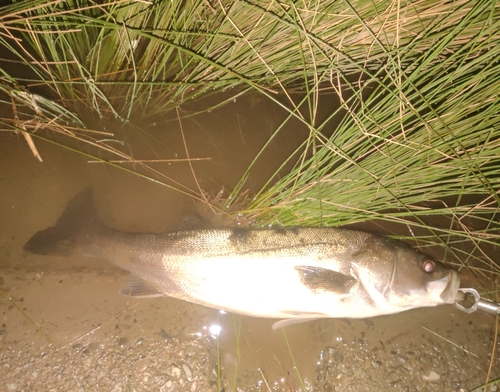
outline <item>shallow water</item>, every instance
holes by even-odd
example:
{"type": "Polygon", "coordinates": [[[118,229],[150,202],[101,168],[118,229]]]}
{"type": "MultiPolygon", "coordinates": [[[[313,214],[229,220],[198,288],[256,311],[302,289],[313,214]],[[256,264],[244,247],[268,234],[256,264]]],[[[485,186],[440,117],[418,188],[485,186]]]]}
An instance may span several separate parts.
{"type": "MultiPolygon", "coordinates": [[[[88,163],[87,159],[52,145],[36,142],[44,163],[38,162],[31,154],[23,138],[3,131],[0,135],[0,288],[7,297],[0,297],[0,390],[13,391],[129,391],[215,391],[219,390],[264,391],[450,391],[470,390],[485,382],[494,342],[495,317],[480,313],[467,315],[450,306],[416,310],[401,314],[362,320],[324,320],[295,325],[274,332],[270,327],[274,321],[220,313],[215,310],[169,298],[134,300],[117,294],[127,278],[125,273],[104,262],[82,258],[40,257],[24,253],[22,247],[33,233],[55,223],[68,201],[85,186],[92,185],[100,217],[106,224],[121,230],[151,232],[175,230],[193,209],[192,200],[175,191],[102,164],[88,163]]],[[[271,105],[256,98],[241,98],[234,104],[182,122],[190,157],[211,158],[192,164],[201,189],[217,193],[223,185],[230,189],[285,115],[271,105]]],[[[162,125],[151,125],[155,139],[145,135],[137,136],[125,128],[115,130],[115,138],[125,143],[124,150],[141,159],[186,157],[178,123],[174,116],[162,125]]],[[[307,134],[307,130],[293,122],[285,135],[280,136],[258,163],[246,185],[256,190],[307,134]]],[[[190,167],[185,163],[158,163],[158,170],[185,185],[197,189],[190,167]]],[[[500,353],[497,346],[489,379],[500,378],[500,353]]]]}

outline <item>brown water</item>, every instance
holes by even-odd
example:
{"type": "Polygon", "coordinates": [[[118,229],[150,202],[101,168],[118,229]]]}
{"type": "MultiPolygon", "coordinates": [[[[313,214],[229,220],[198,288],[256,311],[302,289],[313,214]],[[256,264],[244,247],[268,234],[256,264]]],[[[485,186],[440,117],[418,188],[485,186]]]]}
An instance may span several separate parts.
{"type": "MultiPolygon", "coordinates": [[[[169,298],[133,300],[117,294],[127,278],[125,273],[104,262],[82,258],[41,257],[24,253],[21,246],[37,231],[55,223],[68,201],[87,185],[92,185],[101,220],[120,230],[154,232],[177,229],[184,216],[193,210],[192,200],[178,192],[114,168],[88,162],[87,158],[43,142],[36,142],[44,163],[38,162],[31,154],[23,138],[9,132],[0,132],[0,288],[5,296],[0,297],[0,391],[232,391],[455,391],[470,390],[485,382],[493,351],[495,355],[489,379],[500,378],[500,351],[493,350],[495,317],[480,313],[467,315],[449,306],[410,311],[402,314],[362,320],[335,319],[310,322],[272,331],[273,320],[236,316],[169,298]]],[[[260,149],[284,118],[284,113],[271,104],[252,96],[210,113],[181,120],[190,157],[211,158],[193,163],[197,183],[206,191],[218,192],[222,186],[231,189],[260,149]]],[[[178,123],[173,112],[162,125],[148,125],[152,136],[135,134],[126,128],[112,130],[126,151],[138,159],[184,158],[186,154],[178,123]]],[[[245,186],[257,190],[307,134],[307,129],[294,122],[276,140],[258,162],[245,186]]],[[[154,163],[156,169],[190,188],[198,190],[190,168],[185,162],[154,163]]]]}

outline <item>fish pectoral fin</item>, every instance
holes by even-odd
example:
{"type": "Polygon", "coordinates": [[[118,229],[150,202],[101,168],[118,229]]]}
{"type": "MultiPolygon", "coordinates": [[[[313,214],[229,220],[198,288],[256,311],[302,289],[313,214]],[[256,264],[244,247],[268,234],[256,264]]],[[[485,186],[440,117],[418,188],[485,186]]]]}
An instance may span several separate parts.
{"type": "Polygon", "coordinates": [[[165,297],[165,294],[160,292],[154,287],[150,284],[134,275],[130,275],[129,279],[125,287],[120,290],[120,294],[137,298],[146,298],[165,297]]]}
{"type": "Polygon", "coordinates": [[[339,272],[324,268],[315,266],[309,266],[296,266],[295,269],[299,274],[302,284],[314,291],[319,290],[331,292],[339,294],[348,294],[355,283],[357,282],[355,278],[351,276],[345,275],[339,272]]]}
{"type": "Polygon", "coordinates": [[[328,318],[329,316],[320,314],[314,317],[308,317],[294,318],[281,320],[276,322],[272,325],[272,329],[274,330],[286,327],[292,325],[298,324],[325,318],[328,318]]]}

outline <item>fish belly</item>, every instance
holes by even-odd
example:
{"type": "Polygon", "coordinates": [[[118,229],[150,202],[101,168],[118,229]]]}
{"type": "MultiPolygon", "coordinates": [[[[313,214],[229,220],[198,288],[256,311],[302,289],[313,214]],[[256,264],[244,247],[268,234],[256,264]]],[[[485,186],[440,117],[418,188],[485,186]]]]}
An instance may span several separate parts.
{"type": "Polygon", "coordinates": [[[169,284],[162,287],[165,294],[181,299],[224,310],[253,316],[275,318],[332,317],[369,317],[376,314],[360,288],[355,286],[346,294],[333,293],[325,290],[312,290],[302,283],[295,267],[301,265],[319,264],[314,260],[308,260],[302,257],[293,258],[253,257],[248,254],[230,257],[215,257],[185,260],[174,262],[166,255],[164,259],[167,273],[174,277],[178,286],[172,291],[169,284]]]}

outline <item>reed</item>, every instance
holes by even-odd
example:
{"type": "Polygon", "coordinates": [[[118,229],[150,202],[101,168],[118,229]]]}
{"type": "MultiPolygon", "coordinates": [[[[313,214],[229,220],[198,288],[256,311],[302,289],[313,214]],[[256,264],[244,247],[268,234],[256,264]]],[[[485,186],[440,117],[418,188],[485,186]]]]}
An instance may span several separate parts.
{"type": "Polygon", "coordinates": [[[20,84],[31,89],[44,86],[45,97],[61,103],[71,112],[83,117],[90,115],[109,116],[126,121],[134,114],[143,118],[156,115],[192,99],[229,88],[254,89],[273,98],[276,92],[286,93],[307,86],[309,90],[319,88],[318,84],[345,80],[346,75],[364,73],[375,79],[389,66],[403,70],[412,66],[416,57],[424,57],[419,63],[422,71],[442,63],[442,55],[458,52],[471,43],[486,40],[492,45],[498,34],[487,26],[496,20],[496,3],[464,1],[440,4],[430,0],[394,3],[389,1],[372,3],[361,0],[349,2],[306,1],[299,4],[261,1],[209,1],[163,2],[120,0],[96,4],[76,0],[65,2],[32,0],[3,7],[0,12],[3,33],[0,37],[0,43],[13,54],[15,61],[30,70],[32,76],[15,77],[20,84]]]}

